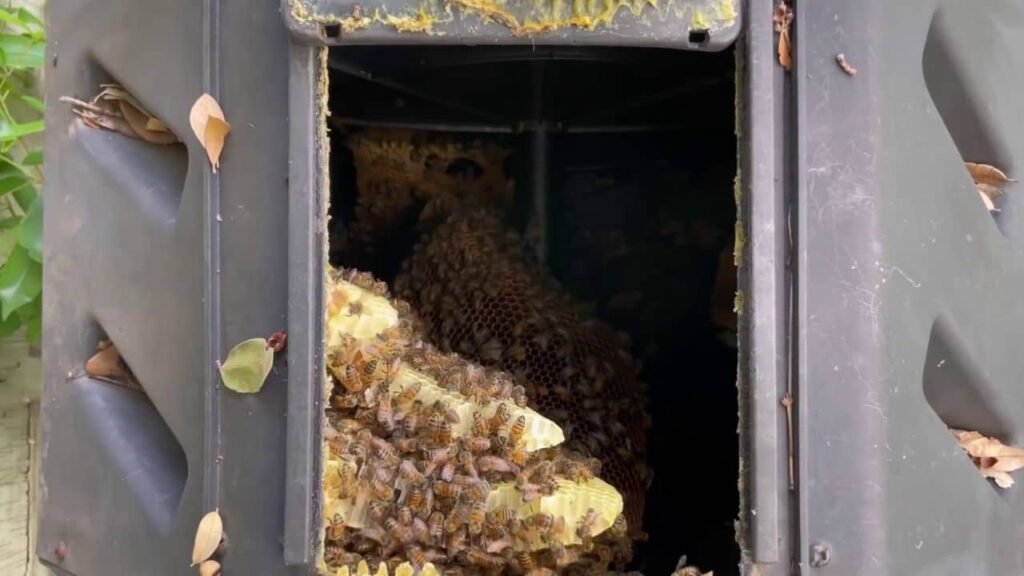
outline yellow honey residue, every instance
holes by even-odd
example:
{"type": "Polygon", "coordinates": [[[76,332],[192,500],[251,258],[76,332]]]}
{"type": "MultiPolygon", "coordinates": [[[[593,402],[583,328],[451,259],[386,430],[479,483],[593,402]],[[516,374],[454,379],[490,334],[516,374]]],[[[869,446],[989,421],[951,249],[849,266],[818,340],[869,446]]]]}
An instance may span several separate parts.
{"type": "Polygon", "coordinates": [[[293,0],[291,14],[297,21],[339,24],[346,33],[367,28],[372,24],[388,26],[400,32],[435,34],[439,25],[453,22],[456,18],[452,8],[458,9],[463,15],[474,15],[486,22],[493,22],[504,26],[515,36],[532,36],[567,28],[593,30],[599,27],[612,27],[615,19],[621,11],[626,11],[643,24],[650,25],[652,20],[672,19],[687,22],[689,27],[712,32],[734,26],[737,18],[736,0],[717,0],[710,5],[692,0],[669,0],[663,4],[656,0],[423,0],[416,8],[402,12],[390,13],[385,6],[368,15],[358,12],[344,16],[333,14],[320,14],[312,11],[299,0],[293,0]]]}

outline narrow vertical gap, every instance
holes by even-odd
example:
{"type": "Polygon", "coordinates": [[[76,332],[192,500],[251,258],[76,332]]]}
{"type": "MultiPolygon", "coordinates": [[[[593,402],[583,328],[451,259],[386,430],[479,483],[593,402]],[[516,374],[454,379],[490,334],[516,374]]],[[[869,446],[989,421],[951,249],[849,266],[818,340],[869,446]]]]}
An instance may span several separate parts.
{"type": "MultiPolygon", "coordinates": [[[[203,173],[204,273],[206,280],[204,287],[204,323],[208,328],[204,357],[206,370],[205,397],[203,480],[203,501],[205,510],[217,509],[220,499],[220,398],[221,390],[218,370],[216,366],[221,354],[221,325],[219,265],[220,259],[220,243],[218,217],[220,209],[220,178],[204,165],[203,173]]],[[[216,98],[219,94],[219,0],[205,0],[203,8],[203,85],[205,92],[216,98]]]]}

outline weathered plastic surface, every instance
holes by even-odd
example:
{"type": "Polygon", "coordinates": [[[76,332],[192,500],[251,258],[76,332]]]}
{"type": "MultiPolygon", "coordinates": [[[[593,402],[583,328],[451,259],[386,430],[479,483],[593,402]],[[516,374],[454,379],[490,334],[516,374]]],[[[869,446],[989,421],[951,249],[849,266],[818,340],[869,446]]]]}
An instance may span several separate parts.
{"type": "Polygon", "coordinates": [[[318,226],[308,220],[314,201],[312,123],[314,50],[301,47],[291,50],[277,0],[167,2],[163,0],[64,0],[49,6],[50,41],[47,71],[46,211],[42,478],[38,552],[44,561],[73,574],[187,574],[196,524],[205,512],[219,507],[230,539],[225,569],[236,574],[308,573],[312,546],[317,437],[309,414],[289,429],[289,394],[302,395],[308,413],[317,414],[320,406],[309,397],[317,360],[309,346],[319,329],[302,307],[317,309],[319,255],[318,226]],[[119,81],[181,138],[184,146],[158,147],[77,123],[59,96],[92,97],[101,82],[119,81]],[[294,363],[280,356],[261,393],[241,396],[222,389],[215,364],[237,341],[289,328],[294,363]],[[218,174],[214,174],[188,122],[191,104],[206,91],[220,101],[232,126],[218,174]],[[145,395],[85,377],[82,366],[104,333],[117,345],[145,389],[145,395]],[[296,110],[289,110],[289,88],[298,93],[296,110]],[[297,509],[285,496],[307,500],[297,509]],[[289,298],[290,289],[305,296],[289,298]]]}
{"type": "Polygon", "coordinates": [[[282,0],[282,10],[296,35],[309,41],[336,44],[482,44],[659,46],[676,49],[718,51],[730,46],[738,36],[742,21],[740,0],[620,0],[580,1],[550,0],[282,0]]]}
{"type": "MultiPolygon", "coordinates": [[[[992,162],[1014,175],[1024,170],[1024,119],[1019,110],[1024,84],[1024,5],[1013,0],[917,2],[827,0],[797,3],[792,81],[795,129],[784,138],[794,163],[792,231],[794,237],[793,378],[797,424],[796,559],[802,574],[871,575],[1004,575],[1024,572],[1021,487],[1003,491],[982,478],[950,437],[947,426],[976,429],[1016,444],[1024,443],[1022,361],[1016,345],[1024,339],[1024,264],[1020,249],[1024,208],[1020,183],[1008,186],[1001,213],[993,217],[983,208],[962,161],[992,162]],[[835,61],[841,52],[858,73],[845,74],[835,61]]],[[[755,226],[749,234],[779,234],[780,221],[774,231],[755,226]]]]}

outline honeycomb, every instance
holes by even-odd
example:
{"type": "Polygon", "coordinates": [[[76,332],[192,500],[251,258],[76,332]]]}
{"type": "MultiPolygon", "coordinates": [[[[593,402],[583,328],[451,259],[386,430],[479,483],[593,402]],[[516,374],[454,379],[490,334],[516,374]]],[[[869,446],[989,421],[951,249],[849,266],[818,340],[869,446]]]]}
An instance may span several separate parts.
{"type": "Polygon", "coordinates": [[[421,240],[395,280],[396,295],[411,303],[426,326],[429,339],[443,350],[455,352],[487,366],[507,371],[525,386],[530,407],[559,424],[567,435],[566,449],[601,461],[601,473],[623,494],[630,533],[637,538],[641,533],[645,495],[650,475],[644,457],[649,420],[645,408],[645,391],[622,337],[584,312],[555,280],[525,254],[520,238],[508,229],[491,210],[468,209],[454,215],[421,240]]]}
{"type": "Polygon", "coordinates": [[[560,447],[566,436],[557,424],[528,407],[527,391],[505,373],[469,363],[457,355],[441,353],[422,340],[421,325],[404,302],[390,300],[386,286],[364,273],[332,272],[327,289],[325,360],[331,379],[326,417],[323,492],[324,545],[322,571],[337,576],[356,574],[605,574],[611,563],[620,563],[630,554],[621,494],[599,477],[600,463],[560,447]]]}
{"type": "Polygon", "coordinates": [[[503,171],[503,165],[510,151],[494,143],[459,139],[451,135],[391,129],[370,129],[346,135],[344,144],[352,153],[358,193],[354,210],[354,218],[344,237],[331,239],[332,248],[343,251],[341,260],[358,267],[364,266],[387,251],[387,242],[401,235],[410,222],[430,223],[434,218],[447,213],[464,198],[473,198],[474,202],[501,209],[511,205],[512,188],[503,171]]]}

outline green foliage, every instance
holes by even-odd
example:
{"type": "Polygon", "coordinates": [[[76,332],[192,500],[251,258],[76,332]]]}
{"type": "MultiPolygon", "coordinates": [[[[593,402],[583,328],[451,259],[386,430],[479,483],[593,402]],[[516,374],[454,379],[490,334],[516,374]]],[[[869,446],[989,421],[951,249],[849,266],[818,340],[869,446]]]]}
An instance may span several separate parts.
{"type": "Polygon", "coordinates": [[[42,150],[31,145],[26,138],[44,131],[43,103],[36,95],[36,74],[43,65],[45,57],[45,30],[42,22],[26,9],[0,8],[0,339],[24,326],[29,340],[38,344],[41,330],[42,246],[42,199],[38,192],[42,184],[42,150]]]}

